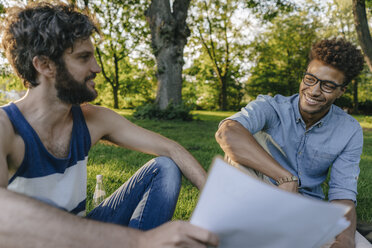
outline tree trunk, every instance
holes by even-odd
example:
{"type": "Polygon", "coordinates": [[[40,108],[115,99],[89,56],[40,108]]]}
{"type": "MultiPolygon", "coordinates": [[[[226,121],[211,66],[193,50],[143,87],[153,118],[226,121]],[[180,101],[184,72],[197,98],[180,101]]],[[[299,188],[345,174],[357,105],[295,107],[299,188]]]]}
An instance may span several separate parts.
{"type": "Polygon", "coordinates": [[[151,30],[151,43],[157,64],[157,72],[158,86],[156,98],[156,102],[161,109],[165,109],[170,103],[175,104],[180,104],[182,100],[182,68],[184,63],[183,58],[183,51],[187,41],[190,32],[186,23],[187,13],[190,2],[190,0],[174,0],[172,12],[169,0],[152,0],[150,7],[147,9],[145,14],[151,30]]]}
{"type": "Polygon", "coordinates": [[[354,79],[353,82],[353,108],[352,113],[354,114],[358,114],[358,81],[354,79]]]}
{"type": "Polygon", "coordinates": [[[113,87],[113,91],[114,103],[114,107],[115,109],[119,109],[118,96],[118,87],[113,87]]]}
{"type": "Polygon", "coordinates": [[[226,111],[227,109],[227,91],[228,77],[224,76],[220,79],[221,83],[220,101],[220,110],[226,111]]]}
{"type": "Polygon", "coordinates": [[[115,76],[113,88],[114,100],[114,107],[115,109],[119,109],[118,97],[119,87],[119,60],[117,55],[115,51],[114,53],[114,57],[115,73],[114,78],[115,76]]]}
{"type": "Polygon", "coordinates": [[[366,15],[365,4],[365,0],[353,0],[353,11],[355,24],[359,42],[365,56],[365,59],[371,72],[372,72],[372,39],[370,33],[367,19],[366,15]]]}

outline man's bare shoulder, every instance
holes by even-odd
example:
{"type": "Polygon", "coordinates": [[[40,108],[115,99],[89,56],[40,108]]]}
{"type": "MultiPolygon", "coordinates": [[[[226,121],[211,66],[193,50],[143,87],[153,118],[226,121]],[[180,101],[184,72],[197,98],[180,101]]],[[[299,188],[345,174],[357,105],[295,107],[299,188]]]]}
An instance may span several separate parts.
{"type": "Polygon", "coordinates": [[[95,120],[104,121],[104,122],[109,121],[113,118],[117,118],[121,116],[114,111],[108,108],[100,106],[98,106],[90,104],[86,103],[88,104],[82,104],[81,107],[83,113],[87,121],[91,120],[95,120]]]}
{"type": "Polygon", "coordinates": [[[0,132],[2,135],[0,137],[3,137],[3,135],[7,135],[14,134],[14,130],[11,122],[8,117],[8,116],[5,111],[1,108],[0,109],[0,132]]]}
{"type": "Polygon", "coordinates": [[[82,104],[81,107],[86,122],[91,136],[92,144],[95,144],[99,139],[110,137],[114,134],[116,130],[125,131],[130,123],[128,120],[111,109],[100,106],[97,106],[89,104],[82,104]]]}
{"type": "MultiPolygon", "coordinates": [[[[12,124],[4,110],[0,108],[0,146],[2,146],[2,144],[10,144],[10,143],[14,137],[15,133],[12,124]]],[[[6,145],[2,147],[4,149],[10,146],[6,145]]]]}

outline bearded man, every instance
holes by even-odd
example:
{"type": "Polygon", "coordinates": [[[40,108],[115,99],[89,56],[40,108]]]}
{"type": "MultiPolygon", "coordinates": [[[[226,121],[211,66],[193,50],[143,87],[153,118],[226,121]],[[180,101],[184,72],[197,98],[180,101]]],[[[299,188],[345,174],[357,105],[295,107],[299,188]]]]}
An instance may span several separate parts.
{"type": "Polygon", "coordinates": [[[0,216],[0,239],[1,247],[182,247],[217,245],[217,237],[205,230],[181,221],[165,223],[172,217],[178,198],[182,173],[200,190],[206,181],[206,173],[197,161],[179,144],[160,135],[137,126],[111,110],[85,103],[94,100],[97,96],[94,79],[101,70],[95,58],[91,35],[99,30],[87,15],[82,14],[69,5],[59,4],[35,3],[23,8],[9,9],[2,30],[2,46],[11,65],[28,89],[26,95],[20,100],[0,108],[0,216]],[[87,165],[88,151],[102,138],[123,147],[159,156],[150,161],[135,173],[128,181],[84,218],[77,216],[85,216],[87,165]]]}

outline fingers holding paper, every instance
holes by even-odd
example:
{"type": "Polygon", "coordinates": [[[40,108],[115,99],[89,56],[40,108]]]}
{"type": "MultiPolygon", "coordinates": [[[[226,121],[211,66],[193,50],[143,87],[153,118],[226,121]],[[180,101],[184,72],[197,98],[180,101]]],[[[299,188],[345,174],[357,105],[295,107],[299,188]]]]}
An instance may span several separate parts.
{"type": "Polygon", "coordinates": [[[214,234],[202,228],[193,225],[187,222],[179,221],[173,221],[175,222],[170,222],[163,225],[158,228],[145,232],[143,238],[139,247],[147,248],[148,247],[160,247],[164,248],[177,247],[192,247],[199,248],[210,246],[216,247],[218,244],[218,237],[214,234]]]}

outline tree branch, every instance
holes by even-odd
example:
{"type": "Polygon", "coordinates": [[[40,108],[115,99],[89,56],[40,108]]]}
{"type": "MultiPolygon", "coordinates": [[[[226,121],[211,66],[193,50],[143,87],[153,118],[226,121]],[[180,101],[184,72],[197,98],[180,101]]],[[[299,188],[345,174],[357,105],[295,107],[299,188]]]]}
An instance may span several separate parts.
{"type": "Polygon", "coordinates": [[[107,81],[113,86],[114,86],[112,80],[110,80],[110,79],[107,75],[105,71],[104,66],[102,59],[101,53],[99,48],[97,47],[96,46],[96,50],[99,60],[102,70],[102,73],[104,77],[106,80],[107,81]]]}
{"type": "Polygon", "coordinates": [[[207,4],[205,0],[204,3],[207,13],[207,20],[209,27],[209,38],[211,47],[210,52],[207,46],[205,47],[208,49],[208,53],[214,65],[215,70],[221,82],[222,76],[221,69],[218,64],[218,61],[216,57],[214,42],[212,37],[213,33],[213,27],[209,17],[209,9],[207,4]]]}
{"type": "Polygon", "coordinates": [[[224,76],[226,76],[228,74],[230,62],[229,57],[230,56],[229,51],[229,43],[227,35],[227,21],[225,18],[224,23],[224,28],[223,26],[224,32],[224,38],[226,50],[225,51],[225,59],[224,72],[224,76]]]}

